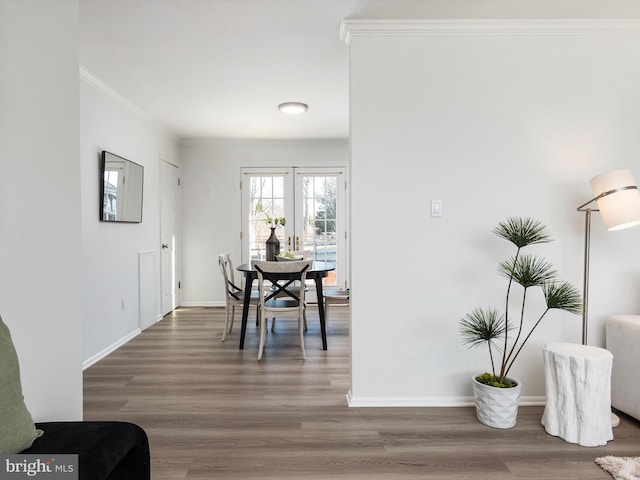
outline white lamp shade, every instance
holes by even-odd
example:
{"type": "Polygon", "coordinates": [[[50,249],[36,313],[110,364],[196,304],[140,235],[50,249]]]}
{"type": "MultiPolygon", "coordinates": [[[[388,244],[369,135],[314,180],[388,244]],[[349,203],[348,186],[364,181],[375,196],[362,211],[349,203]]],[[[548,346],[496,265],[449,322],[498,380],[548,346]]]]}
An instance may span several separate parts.
{"type": "Polygon", "coordinates": [[[604,193],[608,193],[597,200],[598,208],[606,228],[610,231],[623,229],[638,225],[640,225],[640,192],[637,188],[629,189],[624,189],[625,187],[636,186],[633,176],[629,170],[616,170],[594,177],[590,182],[595,199],[604,193]]]}

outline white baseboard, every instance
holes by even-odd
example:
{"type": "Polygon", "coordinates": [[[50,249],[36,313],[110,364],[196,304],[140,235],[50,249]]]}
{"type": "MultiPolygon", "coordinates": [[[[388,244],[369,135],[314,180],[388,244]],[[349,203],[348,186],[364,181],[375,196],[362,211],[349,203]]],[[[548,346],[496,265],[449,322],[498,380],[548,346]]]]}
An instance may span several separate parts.
{"type": "Polygon", "coordinates": [[[185,307],[225,307],[226,303],[223,301],[194,301],[188,302],[182,301],[180,306],[185,307]]]}
{"type": "Polygon", "coordinates": [[[84,361],[83,360],[82,369],[84,370],[88,368],[107,356],[108,355],[140,334],[141,330],[137,328],[127,335],[101,351],[84,361]]]}
{"type": "MultiPolygon", "coordinates": [[[[475,405],[473,397],[361,397],[353,396],[350,390],[346,393],[347,402],[349,407],[467,407],[475,405]]],[[[545,404],[545,396],[530,396],[528,397],[521,397],[519,406],[537,406],[545,404]]]]}

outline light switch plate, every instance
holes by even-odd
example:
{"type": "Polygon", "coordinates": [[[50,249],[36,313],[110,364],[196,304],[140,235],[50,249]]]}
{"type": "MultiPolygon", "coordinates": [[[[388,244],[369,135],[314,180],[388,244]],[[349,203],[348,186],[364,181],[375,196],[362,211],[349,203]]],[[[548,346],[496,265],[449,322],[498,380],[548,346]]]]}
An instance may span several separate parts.
{"type": "Polygon", "coordinates": [[[442,217],[442,201],[439,199],[432,199],[431,202],[431,216],[434,217],[442,217]]]}

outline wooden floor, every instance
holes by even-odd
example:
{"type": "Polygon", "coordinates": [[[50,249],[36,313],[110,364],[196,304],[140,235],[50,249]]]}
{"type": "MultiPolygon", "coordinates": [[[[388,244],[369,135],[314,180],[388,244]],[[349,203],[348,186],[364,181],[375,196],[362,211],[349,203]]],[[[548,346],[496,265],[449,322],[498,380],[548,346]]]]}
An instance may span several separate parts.
{"type": "Polygon", "coordinates": [[[348,408],[345,397],[350,383],[349,344],[347,315],[345,307],[334,309],[328,332],[329,351],[322,351],[317,315],[312,308],[306,340],[307,361],[300,360],[294,321],[282,320],[268,337],[264,360],[257,362],[257,333],[254,321],[248,326],[245,350],[238,350],[238,323],[224,344],[220,340],[225,310],[220,308],[181,308],[84,372],[84,411],[86,420],[122,420],[140,424],[150,436],[153,480],[172,479],[468,479],[481,480],[526,479],[611,479],[593,460],[602,455],[640,456],[640,424],[623,415],[621,426],[614,430],[615,440],[604,447],[589,448],[573,445],[546,434],[540,425],[541,407],[521,407],[517,426],[510,430],[495,430],[477,423],[473,408],[348,408]]]}

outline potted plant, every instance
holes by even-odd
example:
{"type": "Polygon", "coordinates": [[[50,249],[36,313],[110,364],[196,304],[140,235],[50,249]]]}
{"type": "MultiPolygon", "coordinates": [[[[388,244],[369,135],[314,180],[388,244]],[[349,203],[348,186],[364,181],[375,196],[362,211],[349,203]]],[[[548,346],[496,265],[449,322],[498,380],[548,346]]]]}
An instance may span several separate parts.
{"type": "Polygon", "coordinates": [[[499,264],[498,270],[507,280],[504,311],[494,308],[475,308],[459,321],[460,332],[464,343],[472,347],[487,347],[491,365],[491,372],[473,376],[473,386],[477,417],[484,424],[497,428],[512,428],[516,423],[520,386],[520,382],[509,375],[516,360],[534,331],[551,310],[561,310],[580,315],[582,304],[580,292],[569,283],[559,281],[553,265],[540,257],[520,252],[525,247],[552,241],[541,222],[528,218],[511,217],[497,225],[493,230],[494,234],[512,243],[516,248],[515,255],[499,264]],[[531,307],[526,308],[530,288],[541,288],[545,301],[545,305],[532,323],[525,322],[525,316],[532,313],[531,307]],[[515,285],[521,286],[521,297],[513,298],[515,285]],[[511,321],[510,308],[517,308],[515,321],[511,321]]]}

